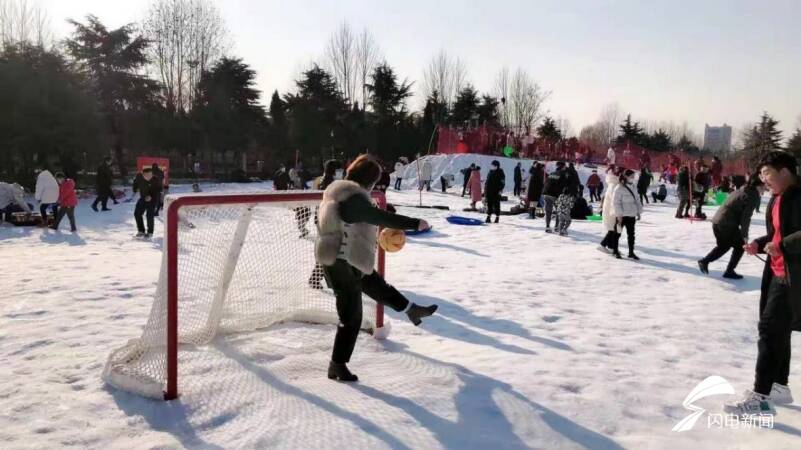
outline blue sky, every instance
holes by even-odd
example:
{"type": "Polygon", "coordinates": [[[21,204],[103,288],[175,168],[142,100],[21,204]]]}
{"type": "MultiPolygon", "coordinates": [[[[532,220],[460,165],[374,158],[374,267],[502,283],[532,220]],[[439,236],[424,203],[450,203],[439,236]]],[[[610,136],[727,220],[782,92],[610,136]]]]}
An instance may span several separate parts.
{"type": "MultiPolygon", "coordinates": [[[[786,133],[797,126],[801,111],[801,0],[767,1],[535,1],[338,1],[285,1],[217,0],[217,4],[235,41],[231,53],[242,58],[257,70],[259,87],[268,96],[275,88],[282,92],[293,87],[292,79],[301,65],[321,58],[327,37],[345,19],[356,29],[367,28],[374,34],[388,63],[402,76],[418,82],[429,59],[442,48],[467,62],[469,81],[481,91],[491,91],[496,73],[504,66],[526,68],[543,87],[554,92],[547,105],[552,115],[569,119],[575,132],[594,121],[605,104],[616,102],[636,119],[685,121],[700,134],[705,124],[727,123],[736,127],[755,121],[764,109],[775,116],[786,133]]],[[[93,13],[111,27],[142,19],[150,1],[42,0],[58,36],[70,32],[63,20],[93,13]]]]}

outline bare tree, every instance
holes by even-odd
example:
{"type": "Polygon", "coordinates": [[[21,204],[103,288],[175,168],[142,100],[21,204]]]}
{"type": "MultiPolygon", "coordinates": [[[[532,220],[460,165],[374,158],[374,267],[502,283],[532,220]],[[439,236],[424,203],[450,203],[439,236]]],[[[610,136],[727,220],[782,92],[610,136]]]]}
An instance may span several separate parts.
{"type": "Polygon", "coordinates": [[[532,78],[526,70],[518,68],[512,77],[509,86],[509,96],[507,99],[507,107],[511,108],[510,112],[512,127],[518,134],[530,134],[540,119],[544,117],[547,112],[544,108],[544,104],[550,96],[552,92],[543,90],[539,84],[532,78]]]}
{"type": "Polygon", "coordinates": [[[505,67],[500,70],[495,80],[495,94],[500,101],[499,110],[500,121],[502,126],[506,128],[512,127],[510,109],[507,105],[507,101],[509,97],[510,81],[510,73],[508,67],[505,67]]]}
{"type": "Polygon", "coordinates": [[[221,15],[211,0],[154,0],[143,24],[145,34],[152,43],[149,50],[152,68],[164,86],[164,95],[168,108],[190,110],[196,97],[196,87],[202,73],[213,65],[216,60],[223,56],[228,47],[228,33],[221,15]]]}
{"type": "Polygon", "coordinates": [[[603,139],[605,143],[604,145],[610,145],[615,138],[617,137],[620,125],[623,119],[623,115],[619,105],[615,102],[604,105],[597,123],[601,127],[603,139]]]}
{"type": "Polygon", "coordinates": [[[359,71],[359,62],[357,58],[357,39],[350,26],[347,22],[342,22],[335,32],[330,36],[325,51],[326,65],[336,80],[341,92],[348,102],[354,102],[356,98],[357,87],[359,71]]]}
{"type": "Polygon", "coordinates": [[[357,77],[361,86],[361,95],[360,100],[363,109],[367,103],[367,85],[371,74],[381,58],[380,54],[380,50],[370,30],[364,29],[358,38],[356,45],[357,77]]]}
{"type": "Polygon", "coordinates": [[[574,131],[572,127],[569,119],[559,116],[555,121],[557,126],[561,133],[563,139],[568,139],[566,138],[571,137],[574,135],[574,131]]]}
{"type": "Polygon", "coordinates": [[[27,43],[39,46],[46,46],[53,42],[50,20],[45,10],[37,3],[33,3],[26,0],[0,0],[0,47],[20,43],[27,43]]]}
{"type": "Polygon", "coordinates": [[[458,93],[465,86],[467,79],[467,73],[465,64],[461,59],[449,56],[443,49],[437,55],[433,57],[425,71],[423,77],[423,92],[426,99],[436,91],[448,107],[452,105],[458,93]]]}

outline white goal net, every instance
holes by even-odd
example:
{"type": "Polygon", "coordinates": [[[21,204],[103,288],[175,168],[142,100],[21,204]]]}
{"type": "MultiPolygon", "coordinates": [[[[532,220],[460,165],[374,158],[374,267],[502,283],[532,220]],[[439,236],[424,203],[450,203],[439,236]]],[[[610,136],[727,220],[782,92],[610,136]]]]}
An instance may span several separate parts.
{"type": "MultiPolygon", "coordinates": [[[[171,304],[169,267],[173,267],[178,289],[172,288],[177,302],[177,356],[173,364],[180,368],[180,354],[189,347],[207,344],[219,335],[260,329],[279,322],[293,321],[335,324],[337,320],[334,294],[323,279],[321,267],[315,265],[314,244],[317,232],[315,216],[322,194],[289,192],[264,194],[196,195],[168,198],[161,271],[150,315],[141,336],[111,353],[103,372],[104,380],[115,387],[149,397],[161,398],[169,391],[170,321],[176,319],[167,312],[171,304]]],[[[374,330],[377,324],[377,305],[365,296],[363,329],[374,330]]]]}

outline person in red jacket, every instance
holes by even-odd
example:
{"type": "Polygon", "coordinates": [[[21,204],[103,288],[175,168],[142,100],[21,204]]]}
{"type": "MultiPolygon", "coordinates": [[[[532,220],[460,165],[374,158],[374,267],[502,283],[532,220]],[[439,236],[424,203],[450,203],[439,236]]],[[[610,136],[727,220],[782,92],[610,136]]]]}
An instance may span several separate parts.
{"type": "Polygon", "coordinates": [[[60,172],[56,174],[56,180],[59,185],[59,197],[58,201],[59,207],[57,218],[51,228],[57,230],[61,221],[66,213],[69,220],[72,232],[76,231],[74,211],[78,201],[77,195],[75,189],[75,183],[72,179],[66,178],[64,174],[60,172]]]}
{"type": "Polygon", "coordinates": [[[601,184],[601,180],[598,174],[597,175],[597,170],[593,170],[592,173],[588,179],[586,185],[589,191],[590,195],[590,202],[599,201],[601,200],[600,192],[597,191],[601,184]]]}

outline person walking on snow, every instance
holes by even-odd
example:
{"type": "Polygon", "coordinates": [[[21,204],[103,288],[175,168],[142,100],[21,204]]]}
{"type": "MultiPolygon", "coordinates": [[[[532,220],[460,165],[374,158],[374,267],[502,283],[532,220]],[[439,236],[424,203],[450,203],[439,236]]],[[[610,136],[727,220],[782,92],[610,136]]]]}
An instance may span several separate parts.
{"type": "Polygon", "coordinates": [[[421,168],[420,181],[420,185],[419,189],[421,192],[425,186],[426,191],[431,191],[431,186],[433,171],[431,163],[428,159],[424,159],[421,168]]]}
{"type": "Polygon", "coordinates": [[[560,236],[568,236],[568,229],[572,222],[571,212],[581,189],[579,178],[573,163],[570,163],[567,169],[564,170],[562,175],[564,179],[562,192],[557,200],[557,211],[558,219],[556,228],[560,236]]]}
{"type": "MultiPolygon", "coordinates": [[[[622,229],[625,228],[627,232],[628,244],[628,258],[639,261],[639,257],[634,253],[635,241],[635,229],[636,221],[640,220],[643,209],[642,204],[636,196],[634,187],[635,179],[635,172],[631,170],[626,170],[620,179],[620,183],[615,189],[613,196],[613,213],[616,218],[618,227],[620,227],[622,236],[622,229]]],[[[616,257],[620,256],[619,249],[619,245],[616,245],[615,252],[616,257]]]]}
{"type": "Polygon", "coordinates": [[[586,184],[589,191],[590,198],[590,202],[599,201],[601,200],[600,193],[597,191],[601,183],[601,179],[597,173],[597,170],[593,170],[592,173],[588,179],[586,184]]]}
{"type": "Polygon", "coordinates": [[[137,229],[137,238],[151,238],[153,233],[154,225],[154,219],[155,199],[152,192],[153,189],[151,181],[153,177],[152,168],[145,167],[136,177],[133,184],[133,193],[139,193],[140,197],[135,206],[134,213],[137,229]],[[145,226],[143,219],[143,215],[146,215],[147,225],[147,230],[145,226]]]}
{"type": "Polygon", "coordinates": [[[500,167],[499,161],[493,160],[485,183],[484,194],[486,199],[487,209],[487,214],[486,223],[490,223],[492,214],[496,214],[495,223],[499,223],[501,195],[505,186],[505,173],[500,167]]]}
{"type": "Polygon", "coordinates": [[[613,196],[615,188],[618,186],[620,178],[614,166],[610,166],[607,170],[605,178],[607,186],[601,205],[603,223],[607,233],[600,244],[600,249],[605,252],[612,252],[619,260],[621,257],[618,250],[617,244],[620,234],[618,232],[617,219],[614,214],[613,196]]]}
{"type": "Polygon", "coordinates": [[[42,226],[48,226],[47,213],[47,209],[51,208],[54,221],[58,214],[58,201],[60,193],[60,188],[56,179],[49,170],[45,169],[38,173],[35,189],[35,199],[40,203],[40,212],[42,220],[42,226]]]}
{"type": "Polygon", "coordinates": [[[743,248],[748,239],[749,229],[752,216],[757,204],[761,199],[764,189],[761,179],[757,176],[753,176],[747,185],[729,196],[725,202],[718,210],[712,220],[712,227],[716,242],[716,247],[705,257],[698,261],[699,268],[704,275],[709,273],[708,267],[710,263],[715,261],[732,249],[732,255],[723,277],[730,279],[740,279],[744,277],[734,272],[744,252],[743,248]]]}
{"type": "Polygon", "coordinates": [[[380,176],[380,165],[366,155],[360,155],[348,168],[345,179],[332,182],[325,190],[319,210],[318,236],[315,245],[315,258],[322,265],[326,281],[333,290],[336,297],[336,307],[339,320],[327,375],[329,379],[355,383],[359,378],[347,368],[362,325],[362,293],[399,312],[405,312],[413,325],[419,325],[424,317],[432,315],[437,309],[437,305],[420,306],[409,301],[403,294],[387,283],[381,275],[375,272],[378,226],[403,230],[425,230],[429,228],[427,221],[394,214],[376,208],[370,196],[370,192],[380,176]]]}
{"type": "Polygon", "coordinates": [[[530,218],[536,218],[535,211],[538,206],[539,206],[543,191],[545,179],[545,169],[542,163],[536,162],[529,171],[530,174],[528,182],[528,186],[526,196],[526,207],[529,208],[529,212],[530,218]]]}
{"type": "Polygon", "coordinates": [[[74,210],[78,203],[78,199],[75,189],[75,184],[72,179],[66,178],[64,174],[59,172],[55,177],[59,186],[59,196],[58,200],[59,206],[58,214],[54,223],[50,228],[57,230],[62,219],[66,214],[69,220],[71,231],[77,232],[74,210]]]}
{"type": "MultiPolygon", "coordinates": [[[[556,167],[554,171],[550,173],[545,181],[543,193],[543,199],[545,214],[546,224],[545,233],[552,233],[550,225],[554,207],[558,198],[564,189],[566,178],[564,173],[565,169],[563,160],[556,163],[556,167]]],[[[555,226],[557,229],[559,226],[559,219],[557,214],[555,226]]]]}
{"type": "Polygon", "coordinates": [[[689,166],[684,166],[678,174],[677,179],[677,195],[679,199],[679,205],[675,217],[680,219],[689,217],[689,211],[691,206],[690,199],[690,191],[691,187],[689,170],[689,166]]]}
{"type": "Polygon", "coordinates": [[[482,185],[481,180],[480,167],[475,166],[471,171],[468,184],[471,200],[471,204],[470,208],[473,210],[476,210],[476,203],[482,199],[482,185]]]}
{"type": "Polygon", "coordinates": [[[473,171],[476,167],[473,162],[469,167],[465,168],[460,171],[463,176],[463,190],[461,196],[464,197],[467,191],[469,182],[473,171]]]}
{"type": "Polygon", "coordinates": [[[791,334],[793,330],[801,331],[801,242],[801,185],[797,171],[798,161],[790,153],[775,151],[764,156],[759,165],[760,174],[766,186],[773,194],[766,211],[767,234],[747,244],[743,250],[750,255],[764,253],[768,255],[763,272],[759,313],[756,369],[753,391],[747,390],[741,400],[724,406],[725,412],[742,416],[757,414],[776,414],[774,404],[792,404],[793,399],[788,383],[791,353],[791,334]]]}
{"type": "Polygon", "coordinates": [[[639,178],[637,182],[637,190],[639,195],[640,203],[642,204],[646,203],[650,203],[648,196],[648,190],[653,179],[653,176],[647,167],[643,167],[640,174],[639,178]]]}
{"type": "Polygon", "coordinates": [[[521,164],[519,161],[514,168],[513,177],[514,186],[513,187],[513,194],[515,197],[519,197],[521,193],[522,183],[522,171],[521,164]]]}
{"type": "Polygon", "coordinates": [[[102,205],[102,211],[107,211],[111,210],[106,206],[110,197],[116,205],[118,203],[114,197],[112,190],[112,185],[113,175],[111,167],[111,158],[107,157],[103,161],[97,168],[96,181],[96,198],[92,204],[91,207],[96,213],[98,204],[102,205]]]}

